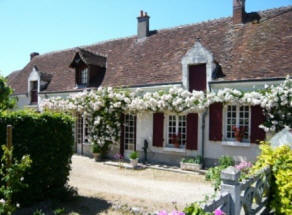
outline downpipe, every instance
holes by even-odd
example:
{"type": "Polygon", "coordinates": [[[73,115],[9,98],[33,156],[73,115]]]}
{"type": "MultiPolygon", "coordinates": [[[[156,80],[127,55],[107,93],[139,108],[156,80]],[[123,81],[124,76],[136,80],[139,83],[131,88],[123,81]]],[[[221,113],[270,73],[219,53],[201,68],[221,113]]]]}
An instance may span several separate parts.
{"type": "Polygon", "coordinates": [[[205,121],[207,113],[207,111],[203,111],[205,112],[202,115],[202,127],[201,132],[202,130],[201,136],[202,134],[202,140],[201,144],[202,148],[201,150],[202,164],[202,169],[206,168],[205,167],[205,154],[204,156],[205,150],[205,121]]]}

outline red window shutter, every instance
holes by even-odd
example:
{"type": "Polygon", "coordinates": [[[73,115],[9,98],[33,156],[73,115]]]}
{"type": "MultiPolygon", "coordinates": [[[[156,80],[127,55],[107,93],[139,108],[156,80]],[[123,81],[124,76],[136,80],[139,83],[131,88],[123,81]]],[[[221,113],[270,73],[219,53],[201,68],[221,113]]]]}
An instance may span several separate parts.
{"type": "Polygon", "coordinates": [[[162,113],[154,113],[153,116],[153,146],[159,147],[163,147],[163,139],[164,121],[164,114],[162,113]]]}
{"type": "Polygon", "coordinates": [[[121,114],[121,120],[120,118],[121,125],[121,129],[120,144],[120,154],[123,155],[124,155],[124,114],[121,114]]]}
{"type": "Polygon", "coordinates": [[[80,84],[80,78],[81,80],[80,73],[80,72],[78,68],[76,68],[75,71],[75,80],[76,84],[80,84]]]}
{"type": "Polygon", "coordinates": [[[259,125],[263,123],[265,121],[265,117],[263,113],[263,109],[258,105],[256,106],[252,106],[251,109],[251,132],[250,139],[251,143],[258,143],[261,141],[265,140],[265,133],[263,129],[259,128],[259,125]]]}
{"type": "Polygon", "coordinates": [[[190,65],[189,68],[189,91],[197,90],[198,91],[205,91],[206,89],[206,64],[202,64],[200,65],[190,65]]]}
{"type": "Polygon", "coordinates": [[[198,114],[194,113],[191,113],[187,115],[187,143],[186,148],[190,150],[197,150],[198,148],[198,114]]]}
{"type": "Polygon", "coordinates": [[[209,140],[216,141],[222,141],[222,132],[223,116],[222,118],[223,110],[223,104],[221,103],[214,103],[210,105],[209,110],[210,111],[209,118],[209,140]]]}

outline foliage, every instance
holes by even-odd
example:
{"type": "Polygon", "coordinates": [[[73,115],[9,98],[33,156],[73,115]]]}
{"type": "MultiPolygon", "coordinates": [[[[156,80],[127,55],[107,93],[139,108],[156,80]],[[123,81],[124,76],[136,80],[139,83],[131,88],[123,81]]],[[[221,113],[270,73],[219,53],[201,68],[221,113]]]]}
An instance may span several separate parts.
{"type": "Polygon", "coordinates": [[[208,212],[206,212],[202,209],[198,203],[193,203],[191,204],[184,209],[183,211],[185,214],[186,215],[212,215],[212,213],[208,212]]]}
{"type": "Polygon", "coordinates": [[[102,151],[102,147],[97,144],[93,144],[92,147],[92,153],[101,153],[102,151]]]}
{"type": "Polygon", "coordinates": [[[202,162],[202,157],[199,155],[193,158],[183,158],[182,161],[184,163],[188,163],[201,164],[202,162]]]}
{"type": "Polygon", "coordinates": [[[24,183],[28,185],[28,187],[21,190],[15,197],[15,201],[19,202],[22,205],[32,204],[34,201],[38,201],[49,198],[63,198],[66,184],[68,180],[70,168],[71,158],[73,151],[72,118],[64,114],[45,112],[40,114],[32,111],[20,111],[18,112],[8,112],[0,113],[0,142],[5,142],[6,138],[6,125],[10,123],[13,127],[13,137],[14,155],[17,160],[21,159],[23,155],[29,155],[32,161],[32,165],[24,175],[24,183]]]}
{"type": "Polygon", "coordinates": [[[265,166],[270,165],[272,170],[272,174],[271,195],[271,201],[270,206],[275,210],[276,214],[292,214],[292,154],[292,150],[288,146],[284,146],[278,147],[274,149],[270,147],[267,143],[260,146],[261,150],[261,153],[257,161],[252,168],[251,173],[254,173],[265,166]]]}
{"type": "Polygon", "coordinates": [[[135,151],[133,152],[131,152],[129,157],[131,157],[129,158],[134,160],[138,158],[139,156],[139,154],[135,151]]]}
{"type": "Polygon", "coordinates": [[[54,211],[54,215],[64,215],[65,213],[65,209],[63,208],[59,208],[55,210],[54,211]]]}
{"type": "Polygon", "coordinates": [[[42,210],[38,210],[34,212],[33,215],[45,215],[45,214],[42,210]]]}
{"type": "Polygon", "coordinates": [[[250,170],[252,166],[252,163],[251,162],[243,161],[241,162],[237,165],[235,165],[235,168],[239,170],[241,172],[240,176],[240,180],[246,179],[248,177],[250,170]]]}
{"type": "Polygon", "coordinates": [[[2,145],[3,154],[2,154],[0,170],[1,183],[0,190],[0,196],[4,198],[0,203],[0,214],[11,215],[20,204],[13,202],[13,198],[15,194],[27,186],[23,181],[23,177],[25,173],[31,165],[31,161],[29,156],[25,155],[19,160],[13,159],[13,147],[9,147],[2,145]]]}
{"type": "Polygon", "coordinates": [[[7,85],[6,80],[4,77],[0,76],[0,111],[7,110],[5,109],[13,108],[16,102],[16,99],[11,97],[11,96],[13,92],[11,88],[7,85]]]}
{"type": "Polygon", "coordinates": [[[205,177],[207,181],[208,180],[213,182],[212,183],[214,187],[215,191],[216,191],[220,188],[221,182],[221,171],[226,168],[234,165],[234,160],[229,156],[223,156],[219,158],[219,165],[208,169],[208,170],[205,177]]]}

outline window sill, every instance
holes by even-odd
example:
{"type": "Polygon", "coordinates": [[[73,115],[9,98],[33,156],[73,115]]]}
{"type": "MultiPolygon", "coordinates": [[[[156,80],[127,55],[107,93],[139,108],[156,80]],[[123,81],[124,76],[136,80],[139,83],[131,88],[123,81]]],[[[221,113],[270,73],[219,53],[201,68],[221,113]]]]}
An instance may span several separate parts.
{"type": "Polygon", "coordinates": [[[178,148],[164,147],[163,149],[164,151],[173,152],[178,152],[182,153],[185,152],[185,148],[178,148]]]}
{"type": "Polygon", "coordinates": [[[223,140],[222,145],[226,146],[241,147],[250,147],[250,142],[245,142],[231,141],[224,141],[223,140]]]}

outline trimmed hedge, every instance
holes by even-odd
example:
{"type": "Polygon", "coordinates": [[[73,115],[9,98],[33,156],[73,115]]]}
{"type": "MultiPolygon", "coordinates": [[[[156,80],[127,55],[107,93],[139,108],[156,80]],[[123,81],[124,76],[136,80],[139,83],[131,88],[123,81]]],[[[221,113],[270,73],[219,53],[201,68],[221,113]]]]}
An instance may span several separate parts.
{"type": "Polygon", "coordinates": [[[24,183],[28,184],[28,188],[22,191],[15,196],[15,201],[19,202],[22,205],[28,205],[34,202],[54,197],[57,197],[62,194],[68,180],[71,161],[71,157],[73,153],[73,139],[72,128],[73,122],[71,117],[61,113],[49,113],[51,112],[38,113],[30,111],[20,111],[16,112],[8,112],[0,113],[0,144],[6,143],[6,126],[10,123],[13,127],[13,138],[14,154],[15,158],[19,159],[24,155],[29,154],[32,161],[31,169],[29,169],[24,177],[24,183]]]}

